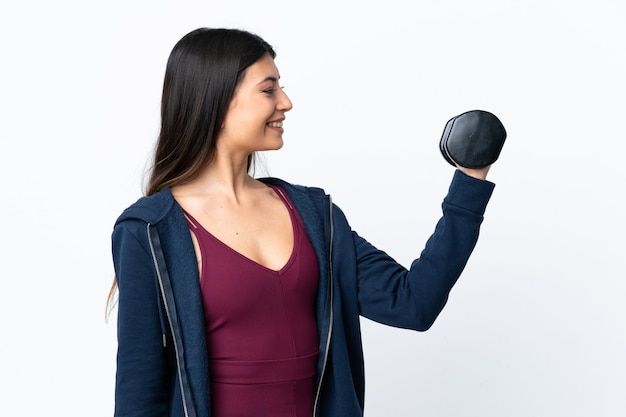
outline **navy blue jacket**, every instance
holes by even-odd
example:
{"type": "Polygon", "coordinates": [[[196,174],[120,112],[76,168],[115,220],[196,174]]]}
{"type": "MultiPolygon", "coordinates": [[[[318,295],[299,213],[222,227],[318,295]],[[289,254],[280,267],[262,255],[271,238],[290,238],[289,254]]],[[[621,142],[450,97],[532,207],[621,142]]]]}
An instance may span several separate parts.
{"type": "MultiPolygon", "coordinates": [[[[321,189],[292,185],[281,180],[268,178],[264,182],[281,186],[288,194],[302,218],[318,259],[320,274],[316,313],[320,340],[315,417],[359,417],[363,415],[364,399],[364,368],[359,315],[392,326],[423,331],[430,327],[446,303],[450,290],[460,275],[476,243],[485,209],[494,187],[492,182],[477,180],[456,170],[449,191],[442,204],[443,215],[420,255],[407,270],[382,251],[377,249],[352,230],[342,212],[321,189]]],[[[197,263],[189,229],[181,209],[167,188],[149,197],[143,197],[123,212],[116,222],[112,236],[113,261],[119,290],[118,311],[118,344],[115,410],[116,417],[144,416],[210,417],[210,391],[204,320],[197,263]]]]}

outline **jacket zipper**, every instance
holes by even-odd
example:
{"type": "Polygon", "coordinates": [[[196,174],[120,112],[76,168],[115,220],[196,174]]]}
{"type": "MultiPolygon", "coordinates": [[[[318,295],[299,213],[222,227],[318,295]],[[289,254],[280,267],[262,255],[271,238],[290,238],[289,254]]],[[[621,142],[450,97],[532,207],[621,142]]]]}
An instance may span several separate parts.
{"type": "Polygon", "coordinates": [[[329,354],[330,344],[333,326],[333,319],[334,315],[333,310],[333,280],[332,257],[334,230],[332,210],[332,200],[331,196],[328,196],[329,200],[329,214],[330,231],[328,253],[329,283],[329,298],[330,302],[329,323],[322,369],[318,384],[314,403],[313,416],[317,416],[322,383],[327,365],[329,354]]]}
{"type": "MultiPolygon", "coordinates": [[[[181,373],[182,373],[179,360],[178,350],[179,350],[172,323],[170,316],[170,310],[165,295],[162,279],[161,271],[156,256],[151,234],[150,232],[151,224],[147,223],[147,233],[153,261],[156,271],[164,306],[165,308],[169,326],[173,336],[172,338],[174,346],[177,365],[177,370],[181,393],[183,409],[185,417],[188,417],[188,412],[186,400],[186,395],[181,373]]],[[[165,340],[165,334],[164,336],[164,342],[165,340]]]]}

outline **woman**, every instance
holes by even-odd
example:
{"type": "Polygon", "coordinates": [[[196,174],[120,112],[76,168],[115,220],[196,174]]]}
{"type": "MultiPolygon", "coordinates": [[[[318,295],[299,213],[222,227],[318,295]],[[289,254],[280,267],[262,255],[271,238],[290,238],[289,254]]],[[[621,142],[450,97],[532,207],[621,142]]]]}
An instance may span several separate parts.
{"type": "Polygon", "coordinates": [[[431,327],[474,248],[485,208],[495,185],[485,180],[489,167],[473,170],[458,167],[443,203],[443,215],[421,255],[408,270],[351,230],[342,212],[321,189],[293,185],[275,178],[257,180],[249,174],[255,152],[282,148],[283,119],[293,105],[280,87],[273,48],[257,36],[240,30],[202,28],[187,34],[174,46],[167,65],[162,98],[162,125],[146,196],[124,211],[116,222],[112,237],[118,299],[118,345],[115,416],[306,416],[341,417],[362,416],[364,400],[364,369],[359,323],[360,315],[388,325],[422,331],[431,327]]]}

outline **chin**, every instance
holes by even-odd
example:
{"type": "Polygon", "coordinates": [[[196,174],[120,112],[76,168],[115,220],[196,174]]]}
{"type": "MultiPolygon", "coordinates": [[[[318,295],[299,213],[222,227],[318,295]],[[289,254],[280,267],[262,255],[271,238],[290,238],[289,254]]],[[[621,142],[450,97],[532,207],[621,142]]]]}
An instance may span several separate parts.
{"type": "Polygon", "coordinates": [[[278,142],[268,146],[267,150],[278,150],[282,148],[284,144],[283,140],[282,139],[278,142]]]}

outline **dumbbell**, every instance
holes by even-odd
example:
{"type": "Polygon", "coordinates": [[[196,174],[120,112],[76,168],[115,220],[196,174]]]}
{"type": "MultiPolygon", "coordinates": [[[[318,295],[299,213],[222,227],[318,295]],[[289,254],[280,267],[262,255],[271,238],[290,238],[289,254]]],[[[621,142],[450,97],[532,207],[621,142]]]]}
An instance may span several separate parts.
{"type": "Polygon", "coordinates": [[[471,110],[450,119],[446,124],[440,142],[440,149],[443,156],[451,165],[475,169],[485,167],[495,162],[498,158],[507,136],[506,130],[500,120],[492,113],[481,110],[471,110]]]}

